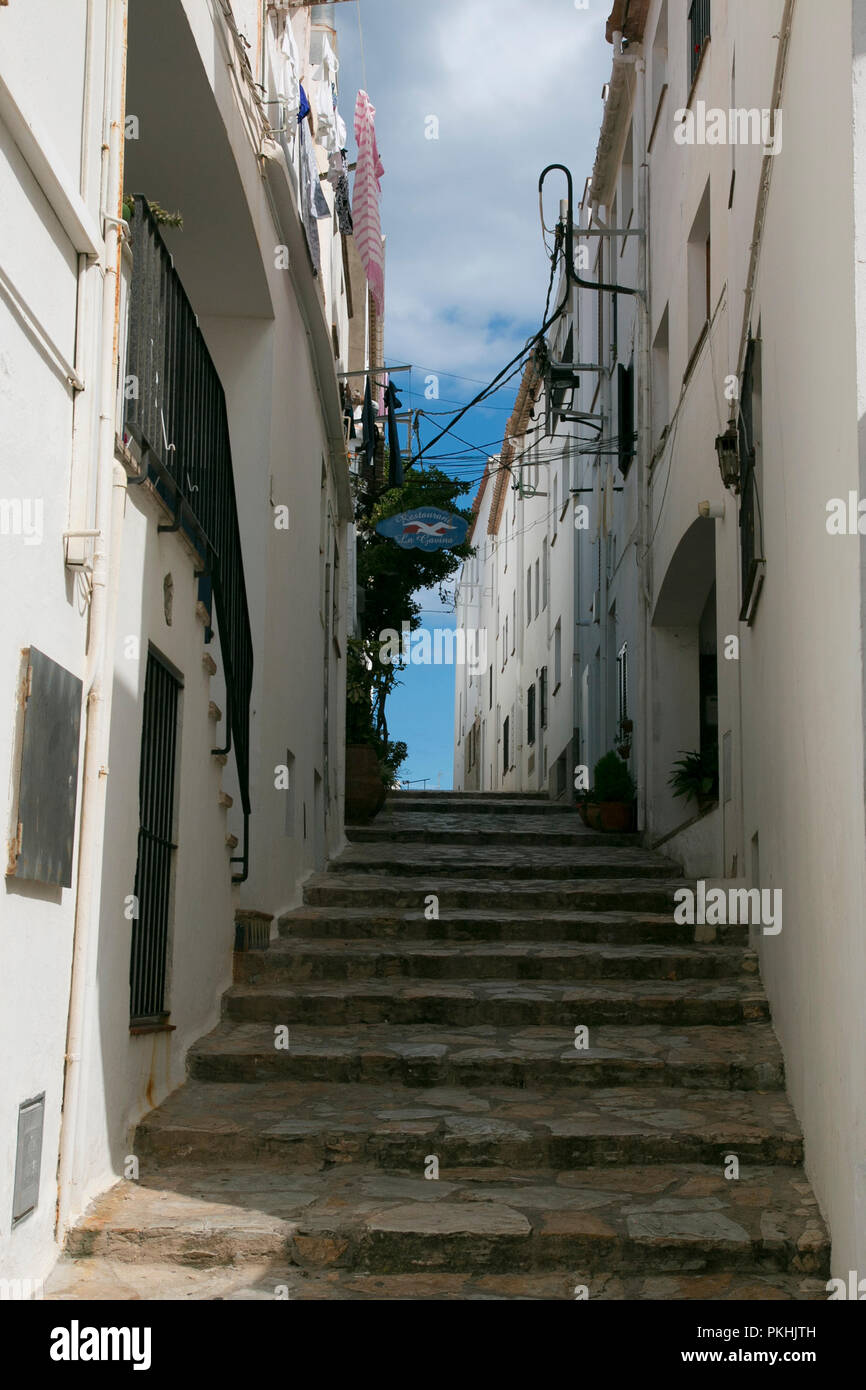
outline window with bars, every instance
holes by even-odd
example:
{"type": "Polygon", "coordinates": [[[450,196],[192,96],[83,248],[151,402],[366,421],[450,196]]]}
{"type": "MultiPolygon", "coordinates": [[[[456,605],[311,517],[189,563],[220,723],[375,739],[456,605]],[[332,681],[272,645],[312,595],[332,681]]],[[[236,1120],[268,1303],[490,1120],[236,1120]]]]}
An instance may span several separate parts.
{"type": "Polygon", "coordinates": [[[616,665],[617,683],[617,696],[618,728],[622,733],[624,723],[629,717],[628,676],[628,645],[624,642],[617,655],[616,665]]]}
{"type": "Polygon", "coordinates": [[[130,1023],[164,1023],[168,1016],[165,1004],[172,872],[175,844],[173,840],[178,711],[181,682],[158,655],[151,650],[147,659],[140,760],[138,853],[134,891],[136,915],[133,919],[130,965],[130,1023]]]}
{"type": "Polygon", "coordinates": [[[690,86],[694,81],[700,62],[704,47],[710,36],[710,18],[711,0],[691,0],[688,16],[690,51],[689,78],[690,86]]]}
{"type": "Polygon", "coordinates": [[[757,451],[760,432],[761,366],[759,340],[750,337],[747,347],[740,393],[739,422],[739,444],[741,479],[740,517],[741,579],[742,600],[740,615],[741,621],[750,621],[759,590],[763,556],[761,538],[760,493],[761,482],[757,451]]]}

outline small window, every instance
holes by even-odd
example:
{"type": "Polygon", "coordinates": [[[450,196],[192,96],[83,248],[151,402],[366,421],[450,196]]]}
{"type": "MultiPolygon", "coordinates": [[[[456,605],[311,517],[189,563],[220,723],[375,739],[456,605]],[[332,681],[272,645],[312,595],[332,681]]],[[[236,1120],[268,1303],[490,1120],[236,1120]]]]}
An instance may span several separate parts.
{"type": "Polygon", "coordinates": [[[534,683],[527,689],[527,743],[534,746],[536,733],[536,687],[534,683]]]}
{"type": "Polygon", "coordinates": [[[488,708],[492,710],[493,679],[493,669],[492,662],[488,669],[488,708]]]}
{"type": "Polygon", "coordinates": [[[628,651],[627,644],[623,644],[617,655],[617,693],[618,727],[621,735],[624,731],[624,723],[629,718],[628,707],[628,651]]]}
{"type": "Polygon", "coordinates": [[[542,557],[542,607],[546,609],[548,603],[549,589],[549,551],[547,538],[543,540],[542,557]]]}
{"type": "Polygon", "coordinates": [[[558,620],[555,626],[554,633],[554,694],[561,684],[561,620],[558,620]]]}
{"type": "Polygon", "coordinates": [[[526,625],[528,626],[532,619],[532,569],[530,564],[527,570],[526,608],[526,625]]]}
{"type": "Polygon", "coordinates": [[[502,738],[503,754],[503,773],[507,773],[510,766],[510,717],[506,716],[503,722],[503,734],[502,738]]]}
{"type": "Polygon", "coordinates": [[[537,558],[535,564],[535,616],[538,617],[540,609],[540,563],[537,558]]]}
{"type": "Polygon", "coordinates": [[[539,681],[539,706],[540,728],[546,730],[548,722],[548,674],[546,665],[541,671],[539,681]]]}

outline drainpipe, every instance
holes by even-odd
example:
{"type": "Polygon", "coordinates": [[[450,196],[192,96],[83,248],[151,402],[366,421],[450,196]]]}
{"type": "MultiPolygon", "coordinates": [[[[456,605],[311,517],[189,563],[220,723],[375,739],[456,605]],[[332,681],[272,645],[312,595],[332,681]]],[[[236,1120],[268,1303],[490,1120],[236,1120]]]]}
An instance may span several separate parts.
{"type": "Polygon", "coordinates": [[[120,215],[122,198],[123,136],[127,34],[127,0],[113,0],[108,13],[105,73],[105,134],[102,151],[106,194],[101,210],[104,239],[100,356],[98,376],[99,406],[96,467],[95,537],[90,610],[90,638],[85,671],[86,715],[75,920],[65,1065],[62,1122],[59,1147],[56,1239],[61,1242],[69,1225],[75,1179],[74,1166],[82,1084],[81,1066],[88,997],[88,967],[98,929],[103,854],[111,689],[113,681],[113,631],[119,563],[118,547],[125,494],[125,473],[114,460],[116,390],[119,330],[120,215]]]}

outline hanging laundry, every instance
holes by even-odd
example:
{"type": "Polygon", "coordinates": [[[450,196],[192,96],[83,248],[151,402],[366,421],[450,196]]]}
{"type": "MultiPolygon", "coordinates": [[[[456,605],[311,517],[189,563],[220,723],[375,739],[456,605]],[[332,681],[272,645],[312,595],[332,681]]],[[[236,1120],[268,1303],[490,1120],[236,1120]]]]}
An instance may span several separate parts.
{"type": "Polygon", "coordinates": [[[323,195],[319,183],[318,173],[312,141],[307,124],[305,120],[298,128],[301,144],[300,155],[301,205],[300,210],[314,271],[318,275],[321,268],[321,253],[317,218],[316,195],[323,199],[323,195]]]}
{"type": "Polygon", "coordinates": [[[334,190],[335,207],[339,231],[344,235],[351,235],[353,231],[353,224],[351,212],[348,175],[347,151],[343,149],[330,155],[329,161],[328,180],[334,190]]]}
{"type": "Polygon", "coordinates": [[[339,66],[339,61],[330,44],[327,35],[322,34],[322,61],[312,69],[312,74],[315,79],[325,82],[330,86],[334,85],[339,66]]]}
{"type": "Polygon", "coordinates": [[[402,459],[395,412],[401,405],[394,383],[389,379],[385,392],[387,415],[388,443],[389,451],[389,486],[394,487],[402,486],[404,479],[402,459]]]}
{"type": "Polygon", "coordinates": [[[364,461],[365,467],[370,468],[375,467],[376,436],[376,414],[373,404],[370,376],[366,380],[362,417],[364,461]]]}
{"type": "Polygon", "coordinates": [[[323,83],[318,89],[316,96],[317,141],[331,154],[338,152],[345,146],[347,135],[346,126],[337,107],[332,88],[323,83]]]}
{"type": "Polygon", "coordinates": [[[309,115],[311,109],[309,100],[302,84],[299,83],[299,108],[297,118],[298,125],[309,115]]]}
{"type": "Polygon", "coordinates": [[[290,127],[300,108],[300,56],[293,32],[290,16],[286,15],[285,22],[278,52],[275,71],[276,95],[281,98],[284,104],[286,122],[290,127]]]}
{"type": "Polygon", "coordinates": [[[365,91],[359,91],[355,110],[354,127],[358,150],[358,158],[353,191],[352,212],[355,239],[362,265],[380,316],[384,315],[384,248],[382,243],[379,204],[381,189],[380,179],[385,172],[380,159],[376,140],[374,123],[375,111],[365,91]]]}

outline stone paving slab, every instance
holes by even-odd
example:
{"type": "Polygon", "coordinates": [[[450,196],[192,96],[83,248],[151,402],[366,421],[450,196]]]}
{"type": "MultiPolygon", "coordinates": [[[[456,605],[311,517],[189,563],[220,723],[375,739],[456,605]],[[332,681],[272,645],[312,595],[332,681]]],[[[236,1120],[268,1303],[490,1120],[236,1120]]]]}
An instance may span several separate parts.
{"type": "Polygon", "coordinates": [[[317,1028],[292,1024],[286,1051],[276,1048],[274,1026],[225,1021],[191,1048],[188,1060],[190,1074],[204,1080],[222,1081],[278,1079],[381,1082],[400,1079],[408,1085],[563,1084],[613,1086],[635,1084],[718,1087],[724,1089],[773,1089],[783,1086],[783,1062],[777,1039],[768,1023],[668,1028],[659,1025],[599,1026],[590,1030],[587,1049],[575,1049],[573,1029],[530,1027],[512,1030],[486,1025],[466,1029],[378,1024],[317,1028]]]}
{"type": "Polygon", "coordinates": [[[575,1024],[661,1023],[679,1025],[732,1024],[769,1018],[765,993],[751,981],[693,979],[682,981],[629,979],[621,982],[587,981],[577,984],[545,981],[473,980],[405,980],[396,978],[379,980],[309,982],[297,985],[268,983],[236,985],[224,996],[224,1016],[233,1020],[292,1024],[388,1023],[396,1025],[440,1023],[453,1028],[485,1023],[506,1027],[559,1025],[573,1031],[575,1024]]]}
{"type": "Polygon", "coordinates": [[[377,978],[543,980],[631,979],[660,980],[757,977],[757,954],[742,947],[671,945],[610,945],[563,941],[456,942],[437,940],[351,939],[276,940],[267,949],[239,952],[235,959],[235,983],[297,984],[321,980],[364,980],[377,978]]]}
{"type": "Polygon", "coordinates": [[[767,1273],[684,1275],[667,1274],[632,1277],[588,1270],[539,1274],[412,1274],[378,1275],[339,1270],[318,1272],[268,1262],[201,1270],[159,1263],[132,1264],[102,1258],[80,1259],[63,1259],[46,1284],[45,1300],[338,1301],[482,1301],[494,1300],[543,1301],[575,1300],[577,1290],[586,1289],[590,1300],[824,1301],[827,1297],[826,1282],[816,1277],[767,1273]]]}
{"type": "Polygon", "coordinates": [[[294,940],[386,938],[397,937],[400,942],[437,940],[462,943],[476,941],[535,943],[579,942],[620,945],[694,943],[699,930],[707,941],[745,945],[748,939],[748,927],[736,924],[704,929],[674,921],[672,911],[618,910],[607,897],[602,907],[594,911],[551,909],[516,911],[497,902],[495,911],[482,907],[449,909],[442,903],[439,919],[428,919],[421,908],[383,908],[380,904],[359,906],[351,904],[320,906],[308,904],[285,913],[278,920],[280,936],[294,940]]]}
{"type": "Polygon", "coordinates": [[[589,1168],[573,1172],[462,1168],[431,1182],[352,1164],[313,1171],[297,1167],[289,1176],[257,1168],[205,1166],[163,1169],[153,1184],[122,1182],[96,1201],[70,1234],[67,1249],[70,1256],[97,1255],[123,1261],[154,1257],[180,1264],[219,1265],[272,1256],[309,1269],[334,1267],[392,1274],[419,1270],[517,1272],[583,1264],[586,1268],[631,1273],[642,1256],[651,1269],[712,1273],[727,1269],[734,1258],[739,1272],[769,1270],[826,1277],[830,1246],[815,1200],[800,1168],[742,1166],[736,1182],[705,1166],[589,1168]]]}
{"type": "Polygon", "coordinates": [[[802,1141],[795,1116],[783,1092],[725,1092],[653,1087],[611,1088],[425,1088],[294,1082],[221,1084],[191,1081],[144,1119],[136,1134],[135,1153],[149,1171],[155,1161],[255,1160],[279,1165],[380,1162],[391,1170],[420,1172],[426,1153],[436,1152],[441,1165],[512,1164],[566,1168],[598,1163],[719,1162],[730,1151],[744,1161],[796,1164],[802,1162],[802,1141]]]}

